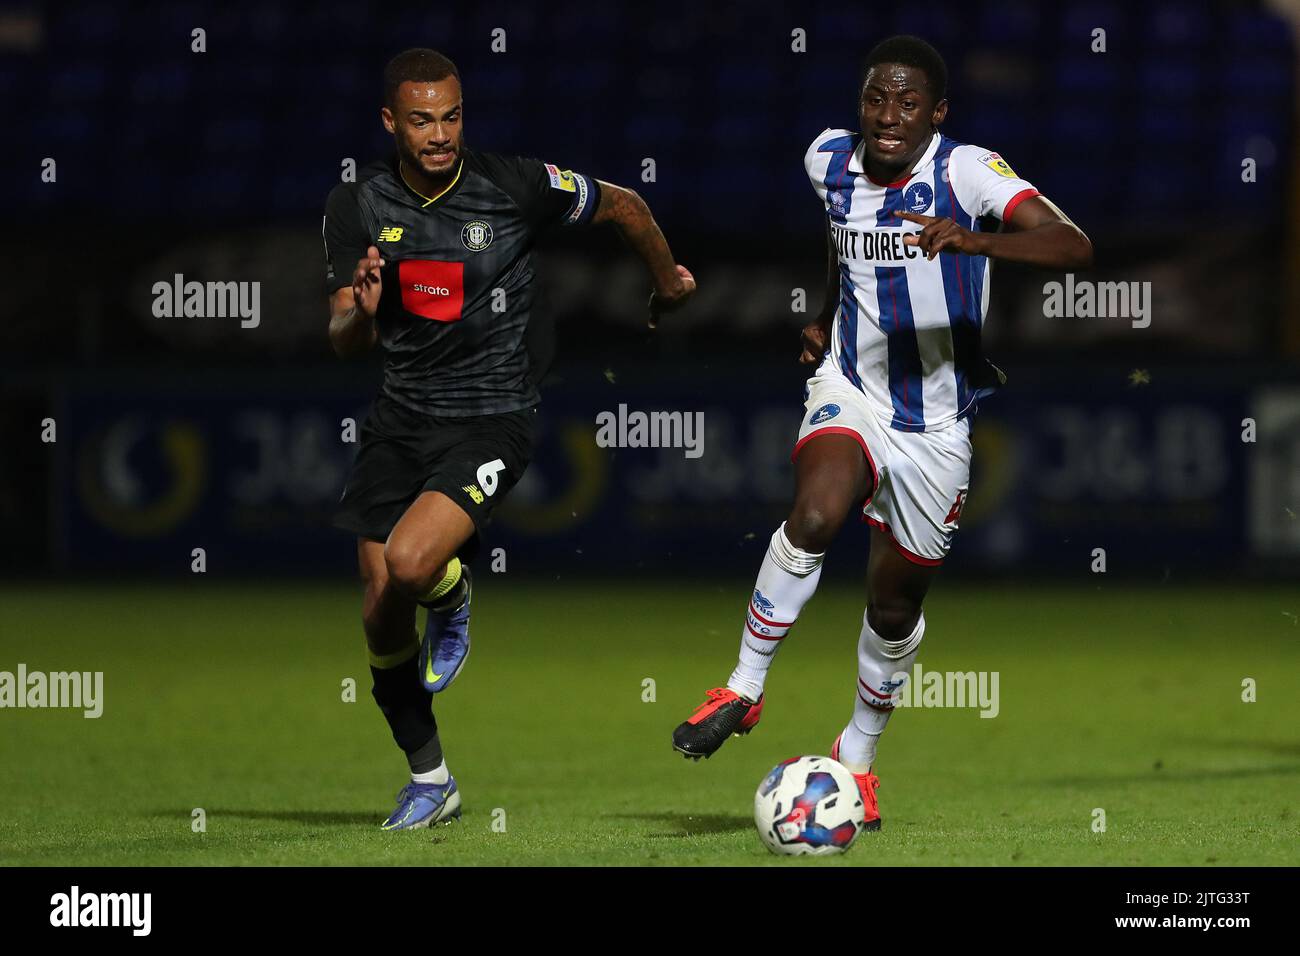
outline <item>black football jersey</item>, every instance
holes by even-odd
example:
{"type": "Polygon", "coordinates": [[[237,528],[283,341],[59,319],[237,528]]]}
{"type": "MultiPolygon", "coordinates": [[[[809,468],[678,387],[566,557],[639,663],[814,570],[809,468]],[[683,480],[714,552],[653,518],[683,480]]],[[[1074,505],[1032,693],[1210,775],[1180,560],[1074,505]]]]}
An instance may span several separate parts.
{"type": "Polygon", "coordinates": [[[382,292],[376,318],[380,340],[386,353],[383,393],[414,412],[457,417],[502,413],[535,405],[540,399],[525,337],[535,302],[531,250],[538,235],[553,224],[581,225],[591,221],[600,198],[595,179],[532,159],[481,152],[465,148],[456,177],[444,193],[430,199],[406,184],[395,155],[361,169],[357,182],[337,185],[328,196],[323,228],[328,292],[351,285],[353,273],[370,245],[376,246],[386,263],[381,272],[382,292]]]}

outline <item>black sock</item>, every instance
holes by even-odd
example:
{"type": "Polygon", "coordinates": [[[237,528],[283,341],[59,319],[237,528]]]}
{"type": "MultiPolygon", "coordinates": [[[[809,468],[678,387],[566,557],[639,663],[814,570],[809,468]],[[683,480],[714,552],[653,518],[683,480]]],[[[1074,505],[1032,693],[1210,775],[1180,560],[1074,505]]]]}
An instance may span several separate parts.
{"type": "Polygon", "coordinates": [[[392,668],[383,669],[371,666],[373,682],[372,694],[391,728],[394,740],[407,756],[412,774],[432,771],[443,762],[443,755],[431,706],[432,695],[424,688],[419,676],[418,653],[406,661],[392,668]]]}

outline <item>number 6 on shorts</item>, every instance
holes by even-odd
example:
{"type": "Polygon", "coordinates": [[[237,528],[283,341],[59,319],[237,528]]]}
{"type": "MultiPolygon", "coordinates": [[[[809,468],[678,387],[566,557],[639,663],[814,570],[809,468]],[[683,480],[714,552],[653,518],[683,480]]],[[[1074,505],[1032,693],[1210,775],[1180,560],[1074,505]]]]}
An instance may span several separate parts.
{"type": "Polygon", "coordinates": [[[498,474],[506,468],[502,459],[498,458],[479,466],[476,475],[478,483],[485,496],[492,496],[498,486],[498,474]]]}

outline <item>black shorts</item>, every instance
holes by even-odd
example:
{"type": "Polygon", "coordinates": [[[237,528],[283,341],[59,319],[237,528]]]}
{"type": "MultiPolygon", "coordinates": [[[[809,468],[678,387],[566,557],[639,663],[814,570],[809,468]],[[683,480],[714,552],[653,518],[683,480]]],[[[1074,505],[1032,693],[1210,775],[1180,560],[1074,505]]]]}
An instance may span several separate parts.
{"type": "MultiPolygon", "coordinates": [[[[360,430],[360,445],[333,521],[335,526],[365,538],[384,542],[411,503],[424,491],[439,491],[454,500],[470,517],[479,533],[488,525],[492,511],[519,480],[532,457],[537,408],[468,418],[418,414],[379,394],[360,430]]],[[[477,542],[470,541],[469,553],[477,542]]]]}

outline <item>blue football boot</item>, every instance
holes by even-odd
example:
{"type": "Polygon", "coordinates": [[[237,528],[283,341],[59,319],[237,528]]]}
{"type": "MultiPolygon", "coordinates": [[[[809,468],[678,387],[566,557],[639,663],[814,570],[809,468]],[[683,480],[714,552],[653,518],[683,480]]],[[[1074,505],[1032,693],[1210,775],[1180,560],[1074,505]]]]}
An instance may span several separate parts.
{"type": "Polygon", "coordinates": [[[447,784],[426,784],[410,782],[397,795],[397,806],[393,812],[381,825],[382,830],[425,829],[434,823],[448,824],[461,817],[461,798],[454,778],[450,778],[447,784]]]}

